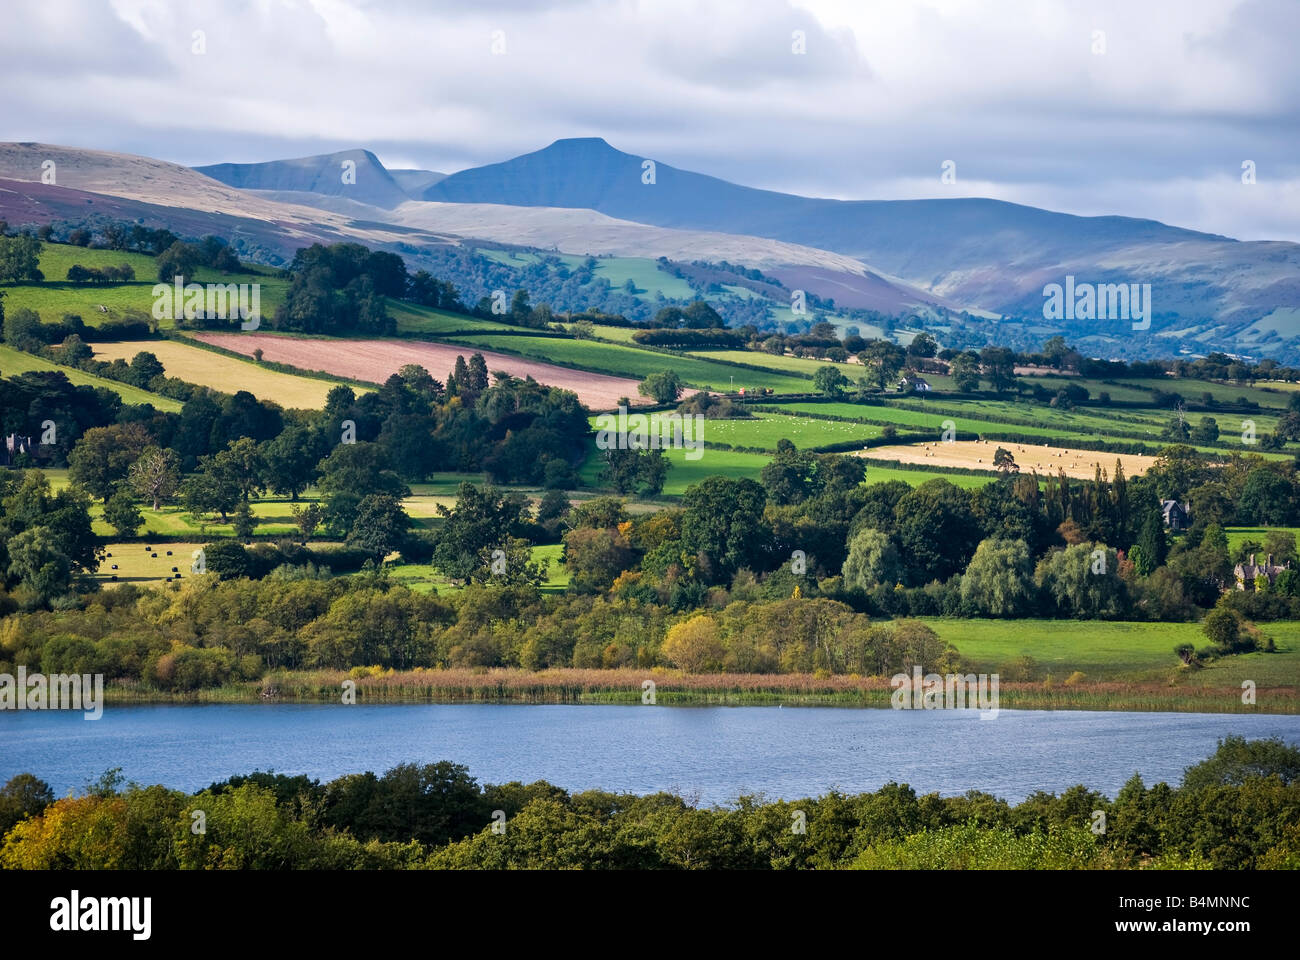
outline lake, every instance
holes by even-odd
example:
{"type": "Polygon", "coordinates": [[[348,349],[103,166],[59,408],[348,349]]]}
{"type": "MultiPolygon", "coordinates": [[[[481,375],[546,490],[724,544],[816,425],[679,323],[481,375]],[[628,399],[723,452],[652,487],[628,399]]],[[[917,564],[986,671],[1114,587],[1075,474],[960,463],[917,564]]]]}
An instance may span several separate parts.
{"type": "Polygon", "coordinates": [[[1222,736],[1277,737],[1300,744],[1300,716],[1006,710],[982,720],[977,711],[748,707],[676,707],[629,705],[424,705],[242,704],[238,705],[108,705],[99,721],[86,721],[78,712],[30,711],[0,713],[0,783],[19,772],[35,773],[62,795],[118,765],[129,780],[193,791],[236,774],[267,770],[327,780],[346,773],[385,770],[398,763],[449,760],[465,765],[480,782],[545,780],[572,791],[594,788],[641,793],[670,790],[706,804],[728,804],[747,792],[788,799],[819,795],[833,789],[851,793],[874,790],[890,780],[909,783],[920,793],[960,794],[975,788],[1017,803],[1036,790],[1060,791],[1081,782],[1112,797],[1135,771],[1148,782],[1178,783],[1184,768],[1209,756],[1222,736]]]}

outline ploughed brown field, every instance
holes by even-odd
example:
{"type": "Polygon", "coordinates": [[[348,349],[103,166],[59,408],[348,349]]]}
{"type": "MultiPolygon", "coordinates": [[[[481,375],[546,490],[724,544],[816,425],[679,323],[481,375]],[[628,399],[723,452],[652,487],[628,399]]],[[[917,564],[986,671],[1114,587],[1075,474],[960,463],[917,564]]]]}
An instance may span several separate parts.
{"type": "Polygon", "coordinates": [[[444,384],[454,368],[457,356],[468,358],[474,352],[482,353],[490,374],[500,370],[519,378],[530,377],[541,383],[573,391],[586,406],[593,409],[614,409],[622,397],[629,397],[634,404],[650,402],[637,394],[638,380],[581,371],[489,351],[478,351],[462,346],[412,341],[311,339],[270,334],[198,333],[194,338],[216,346],[250,356],[260,348],[266,361],[288,364],[306,371],[317,371],[361,381],[380,384],[406,364],[419,364],[444,384]]]}

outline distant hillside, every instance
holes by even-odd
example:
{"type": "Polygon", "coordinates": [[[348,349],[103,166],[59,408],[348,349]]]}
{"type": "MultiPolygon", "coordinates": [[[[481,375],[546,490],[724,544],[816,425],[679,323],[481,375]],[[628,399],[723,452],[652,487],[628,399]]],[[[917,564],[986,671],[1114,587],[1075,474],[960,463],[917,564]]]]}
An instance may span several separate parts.
{"type": "Polygon", "coordinates": [[[418,198],[422,191],[445,178],[446,174],[434,171],[418,169],[402,169],[390,168],[388,172],[402,189],[407,193],[410,198],[418,198]]]}
{"type": "MultiPolygon", "coordinates": [[[[225,163],[194,168],[197,172],[230,186],[245,190],[260,190],[309,193],[341,197],[385,208],[391,208],[411,198],[408,193],[370,150],[354,149],[335,153],[301,158],[254,163],[225,163]]],[[[408,182],[430,186],[439,175],[429,171],[405,171],[425,176],[407,177],[408,182]]]]}
{"type": "MultiPolygon", "coordinates": [[[[1151,282],[1157,317],[1150,334],[1175,331],[1174,340],[1232,344],[1245,353],[1300,333],[1288,314],[1276,336],[1255,321],[1300,301],[1300,245],[1289,243],[1247,243],[1125,216],[1081,217],[988,199],[849,201],[808,198],[745,187],[655,161],[654,184],[643,183],[643,158],[620,151],[598,138],[559,140],[542,150],[452,175],[424,190],[424,200],[593,209],[613,217],[662,226],[767,237],[847,255],[957,302],[1029,317],[1042,313],[1042,287],[1072,274],[1086,282],[1151,282]]],[[[1069,332],[1078,337],[1133,339],[1121,325],[1108,321],[1075,324],[1069,332]]]]}

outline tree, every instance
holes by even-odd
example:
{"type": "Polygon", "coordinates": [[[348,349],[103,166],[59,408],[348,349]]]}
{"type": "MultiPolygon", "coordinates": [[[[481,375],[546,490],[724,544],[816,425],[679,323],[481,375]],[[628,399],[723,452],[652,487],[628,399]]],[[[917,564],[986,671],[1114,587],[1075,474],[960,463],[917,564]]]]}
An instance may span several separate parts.
{"type": "Polygon", "coordinates": [[[377,563],[381,563],[391,553],[400,549],[405,542],[410,524],[410,519],[404,510],[400,501],[393,496],[380,494],[366,497],[360,502],[355,522],[347,537],[348,545],[363,550],[377,563]]]}
{"type": "Polygon", "coordinates": [[[180,479],[178,458],[173,450],[149,445],[129,468],[129,483],[138,495],[150,501],[155,512],[159,510],[162,503],[171,500],[178,488],[180,479]]]}
{"type": "MultiPolygon", "coordinates": [[[[178,240],[156,257],[159,282],[170,283],[179,275],[183,279],[191,278],[199,264],[198,250],[195,246],[178,240]]],[[[180,304],[175,307],[180,313],[180,304]]]]}
{"type": "Polygon", "coordinates": [[[979,389],[980,377],[980,365],[978,356],[971,352],[964,352],[953,358],[950,364],[950,374],[953,379],[956,390],[960,392],[974,392],[979,389]]]}
{"type": "Polygon", "coordinates": [[[201,457],[197,472],[184,480],[180,487],[180,495],[186,510],[197,518],[212,512],[218,514],[225,523],[229,514],[240,501],[239,489],[226,472],[214,465],[214,457],[201,457]]]}
{"type": "Polygon", "coordinates": [[[989,346],[983,349],[979,355],[984,371],[984,378],[988,380],[993,390],[1000,393],[1014,389],[1017,385],[1014,369],[1015,355],[1009,348],[989,346]]]}
{"type": "Polygon", "coordinates": [[[69,479],[79,484],[97,498],[103,500],[111,497],[116,486],[128,476],[133,464],[153,440],[146,429],[141,423],[126,423],[92,428],[85,431],[69,454],[69,479]]]}
{"type": "Polygon", "coordinates": [[[483,570],[482,556],[494,549],[501,549],[503,544],[527,523],[528,501],[518,493],[503,494],[491,486],[479,487],[464,481],[458,489],[456,506],[450,509],[440,504],[436,508],[445,521],[436,536],[432,559],[435,566],[447,577],[460,580],[468,580],[491,575],[483,570]]]}
{"type": "Polygon", "coordinates": [[[0,282],[42,281],[45,277],[39,268],[39,260],[43,245],[34,237],[23,234],[13,237],[0,236],[0,282]]]}
{"type": "Polygon", "coordinates": [[[1220,434],[1219,427],[1215,418],[1211,416],[1203,416],[1200,420],[1198,426],[1191,431],[1191,441],[1198,443],[1211,444],[1218,441],[1220,434]]]}
{"type": "Polygon", "coordinates": [[[369,495],[386,495],[400,500],[410,496],[410,489],[392,468],[391,462],[381,445],[370,442],[358,442],[351,444],[339,444],[319,465],[320,478],[318,484],[323,496],[326,522],[344,537],[353,528],[362,498],[369,495]]]}
{"type": "Polygon", "coordinates": [[[844,387],[850,382],[835,366],[821,366],[814,372],[813,383],[816,390],[827,397],[838,397],[842,395],[844,387]]]}
{"type": "Polygon", "coordinates": [[[659,373],[648,375],[638,386],[638,394],[653,398],[656,403],[665,404],[675,402],[679,397],[684,385],[675,370],[667,369],[659,373]]]}
{"type": "Polygon", "coordinates": [[[962,578],[961,593],[963,602],[986,616],[1013,618],[1023,617],[1032,610],[1035,598],[1033,559],[1026,543],[1020,540],[986,539],[980,543],[962,578]]]}
{"type": "Polygon", "coordinates": [[[1133,559],[1139,575],[1146,576],[1166,562],[1168,554],[1168,540],[1160,512],[1156,510],[1147,510],[1134,551],[1140,549],[1142,562],[1138,564],[1138,557],[1133,559]]]}
{"type": "Polygon", "coordinates": [[[299,528],[304,540],[310,540],[319,525],[322,521],[324,512],[319,503],[312,502],[304,508],[296,504],[292,505],[291,511],[295,525],[299,528]]]}
{"type": "Polygon", "coordinates": [[[1120,617],[1128,606],[1125,582],[1119,577],[1117,557],[1114,550],[1098,543],[1079,543],[1067,546],[1064,550],[1055,550],[1039,561],[1035,573],[1035,580],[1054,602],[1060,614],[1082,618],[1114,619],[1120,617]]]}
{"type": "Polygon", "coordinates": [[[296,502],[301,492],[309,486],[315,474],[317,464],[323,455],[324,438],[320,433],[305,426],[292,423],[264,445],[262,452],[266,478],[269,485],[277,494],[288,495],[292,502],[296,502]]]}
{"type": "Polygon", "coordinates": [[[1000,472],[1007,473],[1019,473],[1019,468],[1011,452],[1000,446],[996,448],[993,460],[993,464],[1000,472]]]}
{"type": "Polygon", "coordinates": [[[1261,465],[1252,469],[1248,475],[1237,504],[1238,517],[1242,522],[1267,526],[1288,526],[1296,516],[1295,489],[1291,481],[1270,467],[1261,465]]]}
{"type": "Polygon", "coordinates": [[[763,521],[763,510],[767,496],[759,484],[747,478],[733,479],[721,476],[713,476],[688,488],[683,498],[682,540],[686,548],[697,556],[700,566],[698,573],[705,582],[728,582],[740,567],[762,570],[770,542],[770,533],[763,521]]]}
{"type": "Polygon", "coordinates": [[[243,545],[236,540],[220,540],[206,545],[202,549],[206,572],[214,574],[221,580],[232,580],[248,576],[250,567],[249,556],[243,545]]]}
{"type": "Polygon", "coordinates": [[[689,673],[696,673],[720,670],[725,653],[716,622],[708,615],[699,615],[670,627],[660,649],[661,655],[680,669],[689,673]]]}
{"type": "Polygon", "coordinates": [[[68,593],[71,587],[72,563],[51,531],[43,526],[34,526],[11,538],[6,546],[9,557],[8,574],[31,592],[32,606],[45,606],[54,598],[68,593]]]}
{"type": "Polygon", "coordinates": [[[974,516],[969,495],[945,479],[936,478],[922,484],[902,497],[895,508],[896,534],[906,568],[908,581],[913,585],[920,585],[935,579],[945,580],[964,569],[982,538],[978,519],[974,516]]]}
{"type": "Polygon", "coordinates": [[[860,361],[871,373],[878,388],[882,390],[889,384],[901,369],[905,358],[903,349],[889,340],[873,340],[859,356],[860,361]]]}
{"type": "Polygon", "coordinates": [[[257,524],[248,501],[242,499],[236,507],[233,516],[233,531],[236,537],[242,540],[249,540],[253,535],[257,524]]]}
{"type": "Polygon", "coordinates": [[[1268,532],[1263,547],[1263,552],[1272,557],[1275,564],[1282,565],[1289,563],[1293,564],[1297,563],[1297,548],[1295,535],[1287,530],[1274,529],[1268,532]]]}
{"type": "Polygon", "coordinates": [[[242,436],[228,443],[226,449],[215,455],[208,468],[222,473],[235,488],[240,499],[246,504],[263,491],[265,467],[259,446],[251,436],[242,436]]]}
{"type": "Polygon", "coordinates": [[[616,528],[600,528],[582,527],[567,531],[563,536],[565,568],[570,575],[570,587],[573,591],[587,593],[607,590],[619,574],[634,567],[636,554],[623,531],[616,528]]]}
{"type": "Polygon", "coordinates": [[[11,778],[0,790],[0,839],[21,820],[39,815],[56,800],[48,784],[29,773],[20,773],[11,778]]]}
{"type": "Polygon", "coordinates": [[[927,332],[922,331],[916,335],[908,346],[906,352],[909,358],[920,359],[932,358],[937,354],[938,346],[933,336],[927,332]]]}
{"type": "Polygon", "coordinates": [[[1196,791],[1216,786],[1237,786],[1255,778],[1278,777],[1284,786],[1300,782],[1300,747],[1289,744],[1278,737],[1249,741],[1238,735],[1230,735],[1219,741],[1217,750],[1210,758],[1185,769],[1182,781],[1183,790],[1196,791]]]}
{"type": "Polygon", "coordinates": [[[1241,619],[1235,611],[1222,607],[1216,607],[1207,614],[1203,624],[1203,633],[1217,647],[1225,653],[1235,653],[1241,642],[1241,619]]]}
{"type": "Polygon", "coordinates": [[[611,484],[619,494],[638,493],[644,496],[656,496],[662,491],[668,471],[672,466],[662,449],[647,449],[643,450],[610,448],[600,452],[600,458],[605,464],[600,474],[602,480],[611,484]]]}
{"type": "Polygon", "coordinates": [[[130,370],[129,381],[136,386],[147,389],[155,378],[165,375],[165,368],[153,352],[141,351],[134,356],[129,366],[130,370]]]}
{"type": "Polygon", "coordinates": [[[760,471],[760,480],[771,502],[778,505],[799,504],[815,494],[816,466],[816,456],[810,451],[799,451],[790,439],[780,438],[774,456],[760,471]]]}
{"type": "Polygon", "coordinates": [[[105,503],[103,515],[105,521],[111,525],[120,537],[132,537],[145,521],[137,507],[134,499],[127,490],[123,488],[114,493],[105,503]]]}
{"type": "Polygon", "coordinates": [[[1059,370],[1062,369],[1064,359],[1072,352],[1061,335],[1054,335],[1045,342],[1042,351],[1052,366],[1059,370]]]}
{"type": "Polygon", "coordinates": [[[880,584],[894,584],[900,581],[903,569],[897,548],[890,537],[878,530],[868,527],[859,530],[848,542],[848,555],[842,567],[842,574],[846,588],[868,591],[880,584]]]}

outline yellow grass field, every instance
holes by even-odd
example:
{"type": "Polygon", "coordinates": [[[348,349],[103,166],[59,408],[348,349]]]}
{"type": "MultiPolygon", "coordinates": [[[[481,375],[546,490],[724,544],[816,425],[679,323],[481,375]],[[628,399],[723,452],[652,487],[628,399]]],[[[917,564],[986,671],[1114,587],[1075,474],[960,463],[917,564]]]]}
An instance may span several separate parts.
{"type": "Polygon", "coordinates": [[[191,575],[193,552],[209,541],[182,543],[144,541],[144,543],[130,542],[108,543],[105,548],[107,555],[102,561],[95,577],[102,585],[107,586],[128,582],[144,585],[150,585],[167,580],[176,575],[170,569],[175,566],[183,578],[191,575]]]}
{"type": "MultiPolygon", "coordinates": [[[[120,358],[128,362],[140,351],[152,352],[163,365],[166,375],[228,393],[246,389],[261,400],[269,400],[288,408],[315,409],[323,408],[327,394],[336,384],[327,381],[278,372],[261,367],[254,362],[237,360],[208,350],[173,341],[95,343],[95,359],[109,361],[120,358]]],[[[359,394],[363,389],[353,387],[359,394]]]]}
{"type": "Polygon", "coordinates": [[[1022,473],[1036,472],[1040,475],[1056,474],[1062,469],[1070,478],[1093,479],[1098,464],[1108,475],[1113,474],[1116,461],[1122,462],[1126,477],[1143,474],[1155,461],[1155,457],[1074,449],[1052,446],[976,440],[903,445],[882,446],[860,451],[858,455],[871,459],[888,460],[939,468],[948,467],[992,470],[994,454],[999,445],[1011,452],[1022,473]]]}

